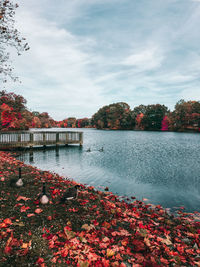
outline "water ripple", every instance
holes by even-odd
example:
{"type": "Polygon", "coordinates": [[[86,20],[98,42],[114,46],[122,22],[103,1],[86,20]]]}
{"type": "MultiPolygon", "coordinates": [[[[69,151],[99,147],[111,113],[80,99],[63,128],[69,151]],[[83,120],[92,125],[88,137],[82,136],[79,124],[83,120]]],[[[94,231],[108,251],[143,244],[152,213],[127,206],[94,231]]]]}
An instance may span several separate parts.
{"type": "Polygon", "coordinates": [[[199,154],[200,148],[200,134],[195,134],[148,132],[124,131],[100,131],[92,129],[84,129],[84,145],[82,149],[76,146],[66,147],[59,148],[59,149],[34,150],[31,154],[28,152],[21,156],[21,159],[28,163],[33,164],[43,169],[54,171],[66,177],[73,178],[79,182],[102,187],[109,186],[109,189],[121,195],[135,196],[139,199],[148,198],[151,203],[156,204],[160,204],[166,207],[171,207],[184,205],[188,211],[200,210],[200,181],[199,177],[200,171],[200,158],[199,154]],[[98,151],[103,147],[103,152],[98,151]],[[90,148],[91,152],[86,152],[90,148]]]}

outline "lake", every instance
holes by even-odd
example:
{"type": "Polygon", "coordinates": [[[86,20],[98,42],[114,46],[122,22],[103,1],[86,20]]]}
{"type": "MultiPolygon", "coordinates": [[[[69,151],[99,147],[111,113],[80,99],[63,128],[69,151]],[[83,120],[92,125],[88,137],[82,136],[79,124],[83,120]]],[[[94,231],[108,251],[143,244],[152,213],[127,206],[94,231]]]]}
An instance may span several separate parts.
{"type": "Polygon", "coordinates": [[[76,146],[60,147],[57,149],[53,148],[42,150],[34,150],[30,153],[29,151],[21,155],[19,159],[45,170],[53,171],[67,178],[73,179],[81,183],[94,186],[98,189],[103,191],[106,186],[111,191],[121,196],[135,196],[138,200],[147,199],[147,203],[150,203],[173,209],[176,207],[184,206],[187,212],[200,211],[200,134],[188,133],[158,132],[132,131],[111,131],[91,129],[71,129],[76,131],[80,130],[84,132],[83,143],[83,147],[76,146]],[[89,148],[91,152],[86,152],[89,148]]]}

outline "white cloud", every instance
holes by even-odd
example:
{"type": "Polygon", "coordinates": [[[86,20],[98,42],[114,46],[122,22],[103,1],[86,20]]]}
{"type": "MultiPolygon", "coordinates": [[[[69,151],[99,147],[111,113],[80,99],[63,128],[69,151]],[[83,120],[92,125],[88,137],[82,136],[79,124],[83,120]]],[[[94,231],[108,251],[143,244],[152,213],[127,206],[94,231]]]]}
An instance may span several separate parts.
{"type": "Polygon", "coordinates": [[[140,70],[149,70],[154,69],[160,67],[164,59],[164,56],[158,46],[154,45],[148,46],[147,44],[147,46],[134,50],[129,56],[122,61],[122,65],[123,64],[127,66],[131,66],[136,68],[140,70]]]}
{"type": "Polygon", "coordinates": [[[28,101],[29,106],[34,110],[38,108],[39,112],[45,109],[55,118],[60,119],[71,115],[82,116],[91,116],[96,110],[96,105],[103,105],[105,100],[101,93],[101,87],[91,80],[89,76],[88,67],[94,60],[91,55],[83,51],[86,46],[93,44],[93,40],[86,38],[79,38],[73,35],[67,30],[62,28],[58,28],[56,24],[36,16],[29,11],[25,10],[20,14],[19,26],[24,35],[28,37],[28,41],[31,48],[29,52],[16,59],[16,68],[23,83],[17,87],[18,92],[23,94],[28,101]],[[23,93],[20,91],[23,86],[23,93]],[[60,114],[57,113],[60,109],[60,114]]]}
{"type": "Polygon", "coordinates": [[[192,81],[196,78],[195,75],[187,75],[189,74],[184,75],[183,73],[173,72],[169,72],[163,75],[158,76],[156,80],[158,81],[157,82],[166,84],[170,84],[174,85],[178,83],[179,84],[180,84],[192,81]]]}

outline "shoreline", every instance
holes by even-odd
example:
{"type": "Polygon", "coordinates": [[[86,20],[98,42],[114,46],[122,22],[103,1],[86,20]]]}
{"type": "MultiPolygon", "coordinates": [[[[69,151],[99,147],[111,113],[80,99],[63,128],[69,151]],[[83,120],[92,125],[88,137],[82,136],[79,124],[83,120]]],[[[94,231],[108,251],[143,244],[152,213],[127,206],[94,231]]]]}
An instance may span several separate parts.
{"type": "Polygon", "coordinates": [[[35,129],[49,129],[53,128],[66,129],[92,129],[109,131],[134,131],[139,132],[137,131],[142,132],[168,132],[172,133],[170,132],[179,133],[200,133],[200,130],[187,129],[185,130],[160,130],[162,129],[158,130],[149,130],[133,129],[120,129],[104,128],[88,127],[79,127],[81,128],[76,127],[72,128],[73,127],[68,127],[64,128],[60,127],[52,127],[50,128],[31,128],[28,130],[35,129]]]}
{"type": "Polygon", "coordinates": [[[55,173],[40,170],[33,166],[27,165],[13,157],[7,152],[0,152],[0,178],[1,192],[0,201],[1,205],[0,218],[0,265],[9,266],[58,266],[78,266],[82,267],[99,266],[156,266],[199,266],[200,256],[200,223],[195,218],[196,214],[189,214],[179,211],[179,217],[167,214],[166,210],[158,205],[153,208],[149,204],[133,199],[133,203],[126,203],[110,192],[97,191],[93,186],[87,187],[82,185],[77,199],[64,204],[59,204],[59,200],[66,188],[76,185],[75,181],[67,180],[55,173]],[[48,192],[50,196],[50,203],[42,206],[37,199],[42,187],[42,181],[46,182],[48,192]],[[23,168],[21,173],[26,185],[22,188],[10,188],[9,179],[17,177],[19,167],[23,168]]]}

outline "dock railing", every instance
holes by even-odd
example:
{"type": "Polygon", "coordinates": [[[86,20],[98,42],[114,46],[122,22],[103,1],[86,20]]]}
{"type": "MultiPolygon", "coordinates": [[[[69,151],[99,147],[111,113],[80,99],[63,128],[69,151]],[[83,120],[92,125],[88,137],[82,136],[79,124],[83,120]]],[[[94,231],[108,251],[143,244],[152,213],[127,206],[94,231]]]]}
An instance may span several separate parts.
{"type": "Polygon", "coordinates": [[[14,148],[29,147],[40,146],[55,145],[59,145],[78,144],[82,147],[83,141],[83,132],[65,131],[57,131],[59,132],[51,131],[15,131],[3,132],[4,131],[0,132],[0,149],[14,148]]]}

